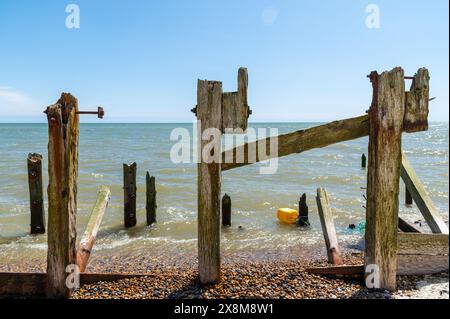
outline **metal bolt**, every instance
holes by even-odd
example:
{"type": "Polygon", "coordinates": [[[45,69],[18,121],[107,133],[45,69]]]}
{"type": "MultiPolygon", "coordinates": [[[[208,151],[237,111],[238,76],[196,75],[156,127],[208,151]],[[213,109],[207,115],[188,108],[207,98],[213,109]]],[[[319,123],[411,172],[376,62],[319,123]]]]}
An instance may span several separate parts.
{"type": "Polygon", "coordinates": [[[98,110],[96,111],[82,111],[76,112],[76,114],[87,115],[96,115],[99,117],[97,118],[103,119],[103,118],[105,114],[104,109],[102,107],[98,107],[98,110]]]}

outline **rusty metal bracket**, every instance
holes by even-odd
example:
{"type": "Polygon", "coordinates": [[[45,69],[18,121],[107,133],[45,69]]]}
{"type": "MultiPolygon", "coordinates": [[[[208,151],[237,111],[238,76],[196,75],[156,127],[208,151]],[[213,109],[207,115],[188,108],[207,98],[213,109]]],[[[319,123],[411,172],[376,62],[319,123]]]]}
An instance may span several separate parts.
{"type": "Polygon", "coordinates": [[[105,114],[103,107],[98,107],[98,110],[96,111],[79,111],[75,114],[86,115],[97,115],[99,119],[103,119],[103,118],[105,114]]]}

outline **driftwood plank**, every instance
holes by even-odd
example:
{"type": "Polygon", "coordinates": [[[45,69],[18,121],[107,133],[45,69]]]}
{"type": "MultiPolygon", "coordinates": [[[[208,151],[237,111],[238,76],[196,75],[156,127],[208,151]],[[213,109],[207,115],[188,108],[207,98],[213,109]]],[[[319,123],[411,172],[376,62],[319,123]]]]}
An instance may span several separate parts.
{"type": "Polygon", "coordinates": [[[79,130],[78,101],[71,94],[63,93],[58,102],[54,105],[47,108],[47,113],[49,133],[48,156],[48,172],[49,176],[48,197],[49,204],[48,213],[48,222],[47,281],[46,288],[48,298],[59,298],[70,297],[71,291],[66,286],[66,267],[76,263],[76,222],[77,200],[78,156],[78,142],[79,130]]]}
{"type": "Polygon", "coordinates": [[[436,207],[434,206],[433,202],[427,193],[424,186],[416,174],[408,160],[405,154],[403,154],[402,159],[401,176],[414,201],[418,207],[428,224],[433,233],[437,233],[448,234],[449,230],[436,207]]]}
{"type": "Polygon", "coordinates": [[[326,190],[322,188],[318,188],[316,200],[324,237],[327,250],[328,261],[330,264],[339,265],[343,263],[342,260],[336,232],[334,222],[333,216],[331,210],[329,206],[329,199],[326,190]]]}
{"type": "Polygon", "coordinates": [[[379,269],[379,289],[396,290],[397,250],[398,218],[399,204],[398,200],[401,160],[401,139],[405,110],[405,92],[404,73],[401,68],[396,68],[389,72],[384,72],[380,75],[376,72],[372,72],[370,76],[373,87],[373,98],[372,105],[369,111],[370,125],[367,188],[366,233],[365,266],[376,265],[379,269]]]}
{"type": "MultiPolygon", "coordinates": [[[[355,139],[369,135],[369,126],[368,115],[333,122],[323,125],[278,136],[278,153],[275,157],[283,157],[288,155],[301,153],[312,149],[325,147],[337,143],[355,139]]],[[[224,171],[235,168],[270,159],[274,157],[273,153],[265,155],[263,159],[259,159],[258,145],[264,145],[266,142],[266,150],[270,149],[270,138],[266,138],[264,143],[264,140],[247,143],[232,149],[227,150],[222,153],[222,170],[224,171]],[[255,160],[249,161],[249,148],[251,151],[256,150],[255,160]],[[240,164],[238,154],[243,154],[244,162],[240,164]],[[226,158],[233,159],[233,163],[226,163],[226,158]]],[[[252,155],[250,158],[254,158],[252,155]]]]}
{"type": "Polygon", "coordinates": [[[102,186],[100,190],[95,204],[92,210],[91,216],[90,218],[84,234],[80,242],[77,254],[77,263],[80,272],[85,272],[91,253],[95,240],[110,199],[111,193],[108,187],[102,186]]]}
{"type": "Polygon", "coordinates": [[[146,213],[147,225],[151,225],[155,223],[156,223],[156,211],[157,207],[156,200],[156,186],[155,177],[151,176],[150,176],[149,172],[147,172],[146,177],[146,213]]]}
{"type": "Polygon", "coordinates": [[[222,113],[222,82],[203,81],[198,80],[198,92],[197,117],[200,122],[199,126],[202,138],[199,141],[199,145],[200,161],[198,165],[198,258],[200,282],[204,284],[216,283],[220,281],[220,243],[221,183],[221,168],[220,161],[222,113]]]}
{"type": "Polygon", "coordinates": [[[42,168],[42,155],[34,153],[35,154],[29,154],[27,159],[28,177],[30,200],[31,222],[31,227],[30,234],[45,234],[45,214],[43,196],[42,168]]]}

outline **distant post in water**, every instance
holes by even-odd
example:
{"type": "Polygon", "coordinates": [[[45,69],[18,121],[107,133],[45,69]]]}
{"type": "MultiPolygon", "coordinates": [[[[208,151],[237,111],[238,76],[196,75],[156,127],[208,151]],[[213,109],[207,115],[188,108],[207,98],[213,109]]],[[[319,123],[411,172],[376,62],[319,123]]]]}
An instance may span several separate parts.
{"type": "Polygon", "coordinates": [[[410,192],[406,186],[405,184],[405,203],[408,207],[409,206],[413,205],[413,200],[412,196],[410,192]]]}
{"type": "Polygon", "coordinates": [[[231,199],[229,195],[225,194],[222,199],[222,225],[225,227],[230,227],[231,225],[231,205],[232,207],[231,199]]]}
{"type": "Polygon", "coordinates": [[[364,170],[367,166],[367,159],[365,154],[363,152],[361,159],[361,166],[364,170]]]}
{"type": "Polygon", "coordinates": [[[150,176],[149,172],[147,172],[146,177],[146,198],[147,200],[146,205],[146,209],[147,225],[151,225],[155,223],[156,223],[156,211],[157,207],[156,200],[156,193],[155,177],[151,176],[150,176]]]}
{"type": "Polygon", "coordinates": [[[45,234],[45,213],[43,197],[42,167],[42,155],[34,153],[35,154],[29,154],[27,160],[28,173],[28,177],[30,200],[31,221],[30,228],[31,228],[30,233],[33,234],[45,234]]]}
{"type": "Polygon", "coordinates": [[[137,224],[136,209],[136,197],[137,191],[136,178],[137,166],[136,162],[131,164],[123,164],[124,202],[124,226],[127,228],[133,227],[137,224]]]}
{"type": "Polygon", "coordinates": [[[48,230],[47,277],[46,293],[48,298],[70,298],[72,291],[66,284],[68,266],[76,264],[76,223],[77,201],[78,153],[79,124],[78,107],[78,100],[69,94],[63,93],[56,104],[48,107],[46,111],[48,122],[49,137],[48,152],[48,172],[49,176],[48,197],[48,230]]]}
{"type": "Polygon", "coordinates": [[[308,206],[306,202],[306,193],[305,193],[300,197],[299,204],[299,213],[298,226],[301,227],[306,227],[310,226],[309,217],[309,210],[308,206]]]}

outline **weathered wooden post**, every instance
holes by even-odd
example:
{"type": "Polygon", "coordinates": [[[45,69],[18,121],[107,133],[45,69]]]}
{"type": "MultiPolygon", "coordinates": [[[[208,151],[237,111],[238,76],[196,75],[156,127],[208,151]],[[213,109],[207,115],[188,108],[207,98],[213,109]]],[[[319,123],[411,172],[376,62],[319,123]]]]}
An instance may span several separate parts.
{"type": "Polygon", "coordinates": [[[147,198],[146,207],[146,211],[147,225],[151,225],[155,223],[156,223],[156,212],[157,206],[156,201],[156,197],[157,191],[156,193],[155,177],[151,176],[150,176],[149,172],[147,172],[146,177],[146,200],[147,198]]]}
{"type": "Polygon", "coordinates": [[[299,213],[298,226],[301,227],[306,227],[310,226],[309,217],[309,210],[308,206],[306,202],[306,193],[305,193],[300,197],[299,204],[299,213]]]}
{"type": "Polygon", "coordinates": [[[48,107],[46,111],[48,122],[49,133],[48,156],[48,172],[49,176],[48,197],[48,230],[47,278],[46,293],[49,298],[70,298],[72,289],[66,286],[67,267],[76,264],[76,222],[77,200],[78,154],[79,120],[78,112],[78,100],[69,94],[63,93],[56,104],[48,107]]]}
{"type": "Polygon", "coordinates": [[[370,287],[391,290],[396,290],[397,254],[397,249],[400,169],[402,165],[401,140],[402,131],[415,132],[427,129],[429,77],[427,69],[420,69],[413,79],[410,92],[405,92],[405,82],[404,71],[400,68],[395,68],[391,71],[380,74],[372,72],[370,76],[373,88],[373,99],[369,114],[370,128],[368,162],[366,226],[366,239],[365,258],[366,276],[371,276],[370,287]]]}
{"type": "Polygon", "coordinates": [[[91,216],[90,218],[84,234],[80,242],[77,253],[77,263],[80,272],[84,272],[86,269],[97,234],[110,199],[111,193],[108,187],[102,186],[100,190],[95,204],[92,210],[91,216]]]}
{"type": "Polygon", "coordinates": [[[340,265],[343,263],[339,246],[336,232],[334,223],[334,219],[330,207],[329,198],[327,193],[324,188],[318,188],[317,193],[316,200],[323,233],[327,250],[328,262],[335,265],[340,265]]]}
{"type": "Polygon", "coordinates": [[[45,214],[43,196],[42,169],[42,155],[34,153],[35,154],[29,154],[27,160],[28,173],[28,177],[30,200],[31,221],[30,228],[31,228],[30,233],[33,234],[45,234],[45,214]]]}
{"type": "Polygon", "coordinates": [[[365,154],[363,152],[361,159],[361,166],[364,170],[365,169],[367,165],[366,162],[367,164],[367,159],[365,154]]]}
{"type": "Polygon", "coordinates": [[[248,117],[251,112],[247,104],[247,94],[248,78],[247,69],[240,67],[238,75],[238,92],[223,93],[222,82],[198,80],[197,101],[197,107],[192,110],[197,116],[199,123],[197,127],[199,131],[198,152],[199,156],[198,173],[198,257],[200,282],[205,285],[220,282],[220,242],[221,184],[221,163],[222,159],[221,146],[221,135],[229,129],[240,129],[243,133],[247,128],[248,117]]]}
{"type": "Polygon", "coordinates": [[[230,227],[231,225],[231,208],[232,204],[231,199],[229,195],[225,194],[222,199],[222,226],[226,227],[230,227]]]}
{"type": "Polygon", "coordinates": [[[127,228],[133,227],[137,224],[136,209],[136,197],[137,191],[136,178],[137,166],[136,162],[131,164],[123,164],[123,169],[124,207],[124,226],[127,228]]]}

